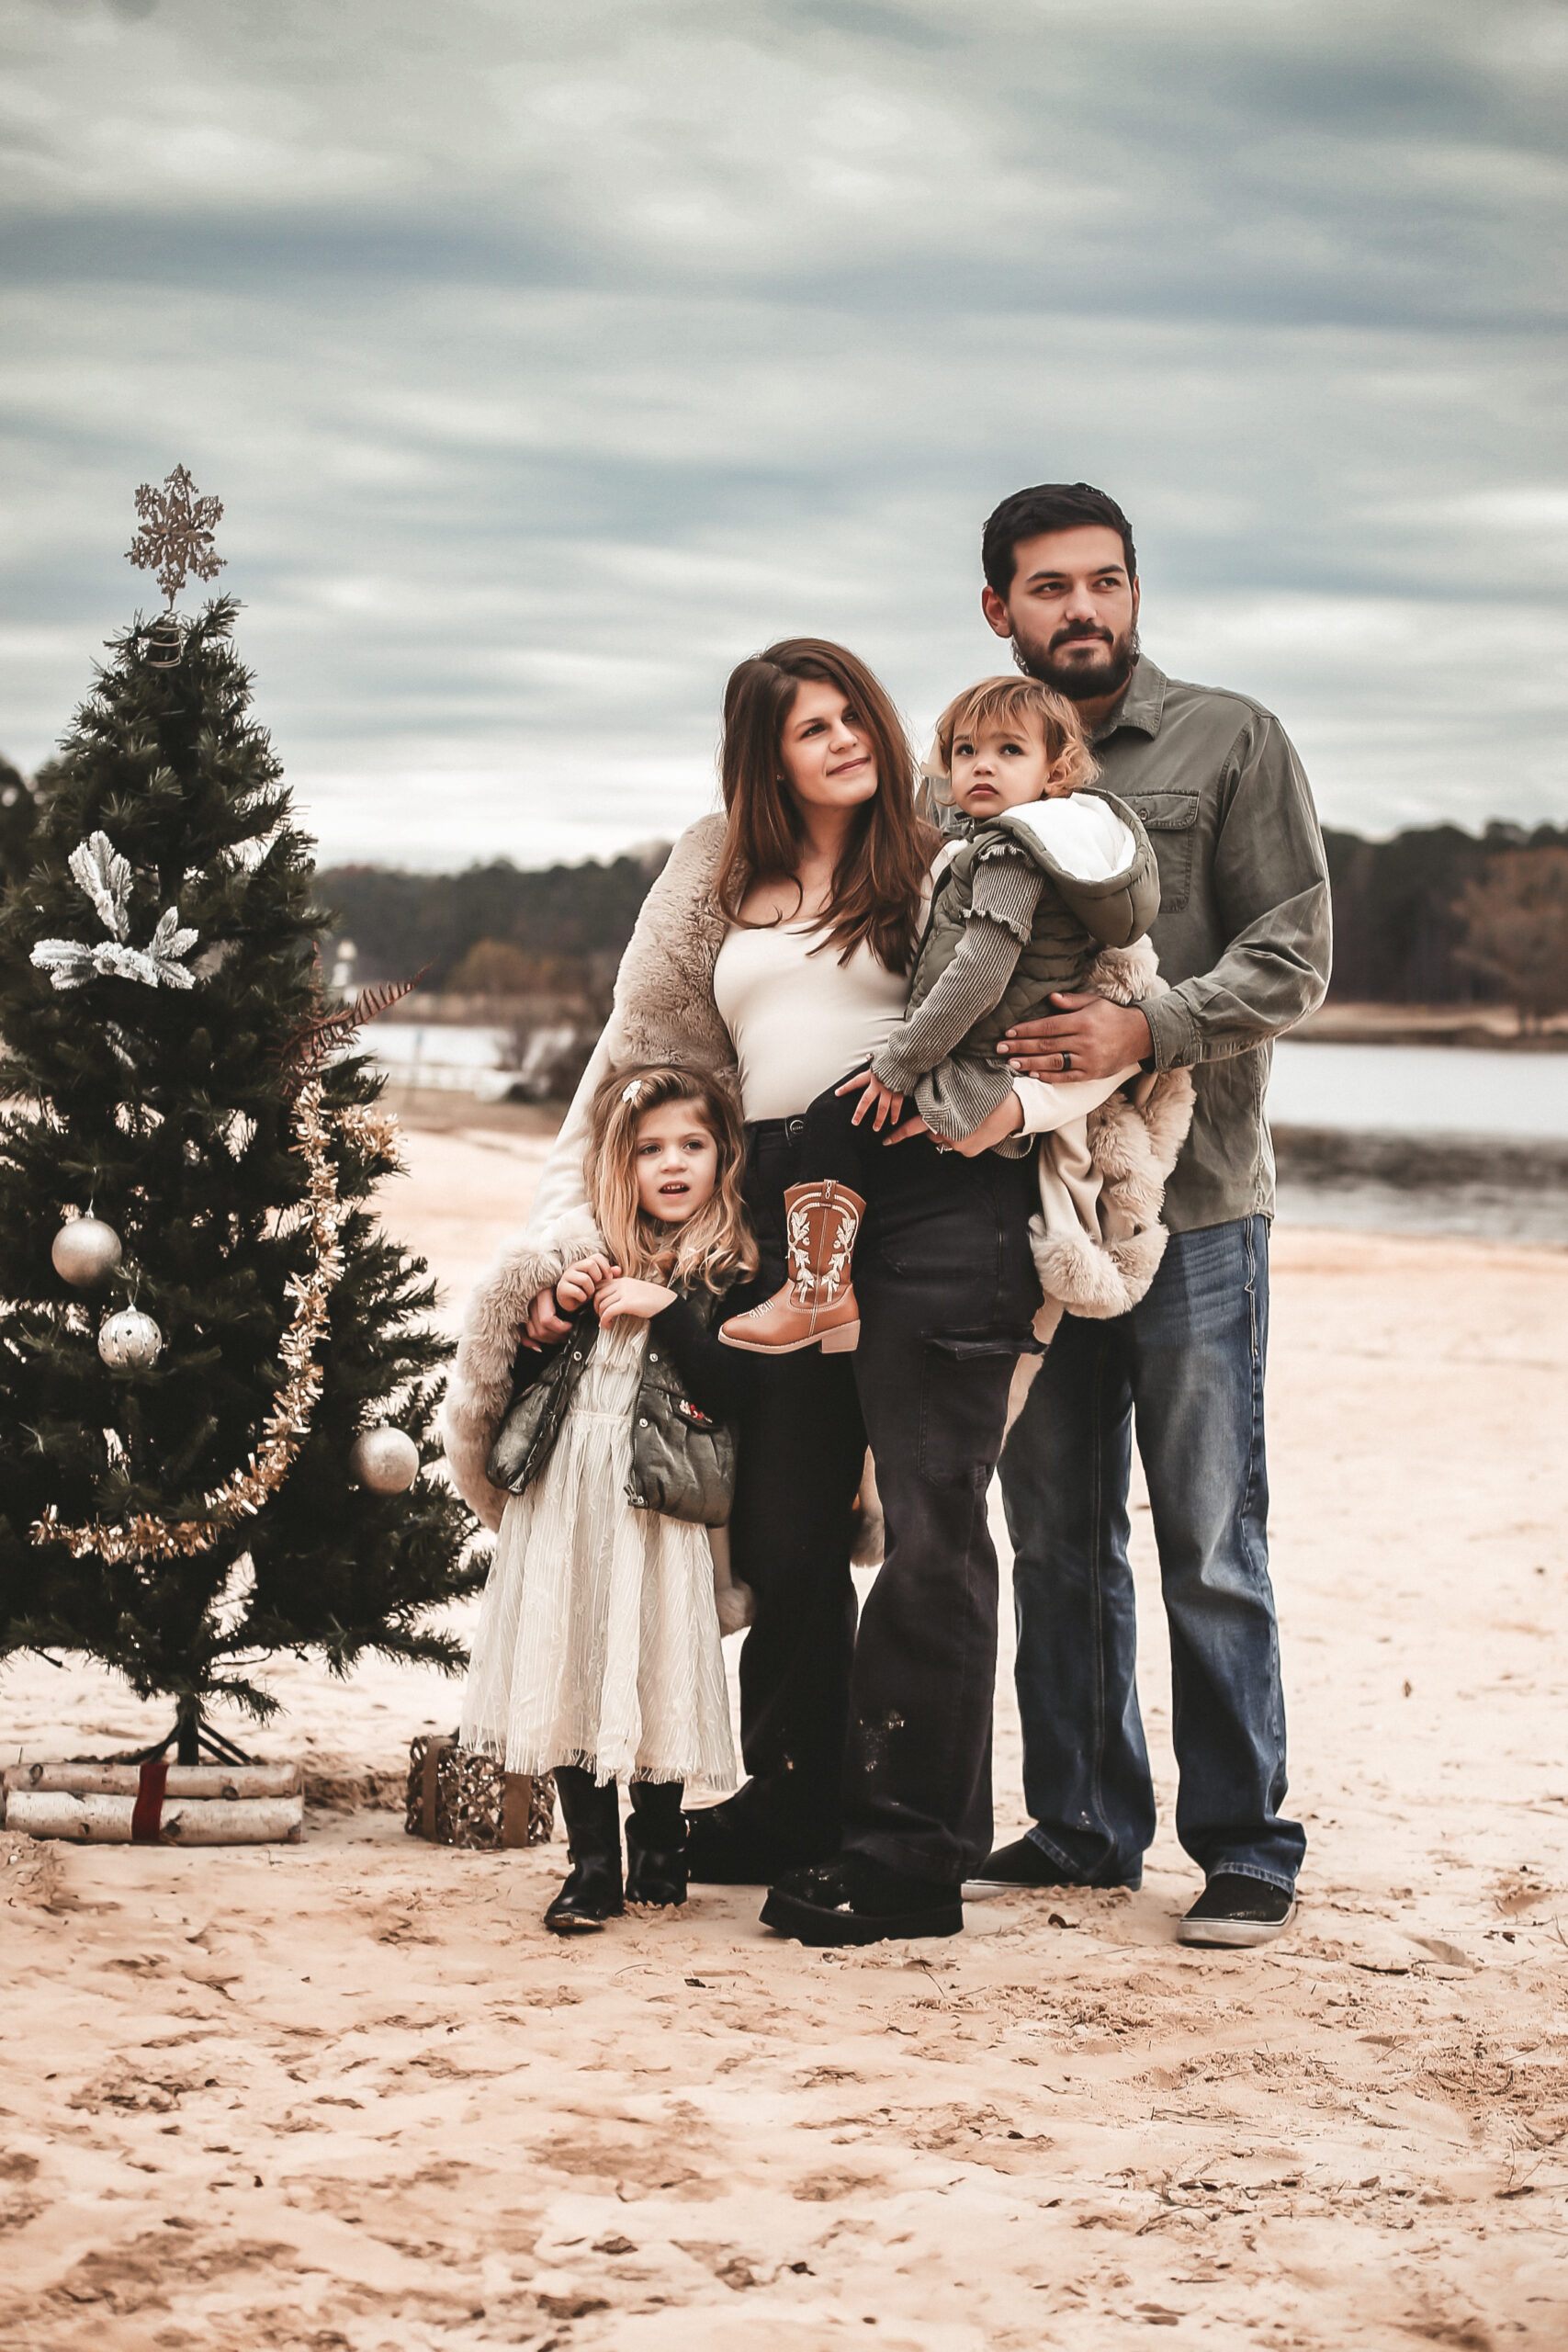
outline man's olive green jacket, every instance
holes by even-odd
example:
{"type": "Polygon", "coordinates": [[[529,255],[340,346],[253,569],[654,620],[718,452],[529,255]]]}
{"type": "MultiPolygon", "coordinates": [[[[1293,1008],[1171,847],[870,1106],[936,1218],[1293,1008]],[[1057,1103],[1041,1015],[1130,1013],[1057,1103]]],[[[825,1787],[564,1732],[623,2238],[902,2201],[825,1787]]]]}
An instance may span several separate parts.
{"type": "Polygon", "coordinates": [[[1161,908],[1150,933],[1169,992],[1144,1003],[1157,1069],[1190,1068],[1197,1093],[1192,1129],[1166,1190],[1165,1219],[1173,1231],[1191,1230],[1274,1209],[1274,1161],[1264,1111],[1273,1038],[1318,1006],[1326,992],[1331,961],[1330,886],[1318,821],[1301,762],[1277,718],[1246,695],[1171,680],[1143,657],[1122,701],[1092,739],[1102,786],[1135,809],[1154,845],[1159,869],[1161,908]]]}

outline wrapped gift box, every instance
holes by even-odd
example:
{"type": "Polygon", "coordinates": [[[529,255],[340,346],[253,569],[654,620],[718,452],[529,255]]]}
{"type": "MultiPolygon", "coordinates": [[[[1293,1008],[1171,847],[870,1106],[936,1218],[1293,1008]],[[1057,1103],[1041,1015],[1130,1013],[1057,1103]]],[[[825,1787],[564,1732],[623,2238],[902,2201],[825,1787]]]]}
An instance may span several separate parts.
{"type": "Polygon", "coordinates": [[[555,1799],[553,1777],[509,1773],[492,1758],[459,1749],[455,1736],[420,1735],[411,1742],[405,1825],[408,1832],[444,1844],[489,1851],[548,1842],[553,1835],[555,1799]]]}

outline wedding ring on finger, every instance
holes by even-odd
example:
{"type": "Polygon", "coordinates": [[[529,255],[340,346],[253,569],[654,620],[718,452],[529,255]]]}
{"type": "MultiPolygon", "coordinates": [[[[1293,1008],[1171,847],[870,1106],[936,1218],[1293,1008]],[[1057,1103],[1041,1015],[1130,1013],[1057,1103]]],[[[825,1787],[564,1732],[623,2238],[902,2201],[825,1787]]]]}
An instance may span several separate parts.
{"type": "Polygon", "coordinates": [[[1062,1067],[1064,1073],[1070,1073],[1072,1066],[1072,1059],[1071,1051],[1064,1050],[1062,1057],[1062,1067]]]}

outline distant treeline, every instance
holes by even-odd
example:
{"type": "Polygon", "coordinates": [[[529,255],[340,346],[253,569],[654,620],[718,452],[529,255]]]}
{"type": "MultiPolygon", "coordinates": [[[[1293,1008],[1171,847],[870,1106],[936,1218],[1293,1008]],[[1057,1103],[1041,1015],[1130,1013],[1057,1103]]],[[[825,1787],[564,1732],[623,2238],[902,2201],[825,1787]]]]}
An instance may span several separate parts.
{"type": "MultiPolygon", "coordinates": [[[[428,965],[427,989],[500,996],[552,996],[602,1008],[643,898],[668,854],[660,847],[642,855],[527,870],[501,860],[450,875],[412,873],[365,864],[324,869],[319,878],[321,901],[333,910],[335,939],[354,941],[356,981],[399,978],[428,965]]],[[[1495,875],[1501,853],[1568,851],[1568,829],[1494,823],[1478,838],[1451,824],[1410,830],[1382,842],[1337,830],[1325,833],[1336,913],[1333,996],[1340,1001],[1442,1004],[1496,1001],[1507,991],[1462,956],[1467,927],[1456,906],[1467,886],[1495,875]]],[[[0,759],[0,882],[25,873],[35,804],[33,785],[0,759]]]]}
{"type": "Polygon", "coordinates": [[[1484,881],[1501,853],[1568,850],[1568,828],[1539,827],[1532,831],[1495,821],[1479,839],[1452,825],[1412,829],[1379,843],[1348,831],[1325,831],[1334,904],[1334,966],[1331,1000],[1430,1004],[1497,1001],[1508,991],[1461,959],[1467,927],[1455,907],[1468,883],[1484,881]]]}
{"type": "Polygon", "coordinates": [[[661,845],[644,855],[530,870],[502,860],[451,875],[422,874],[356,864],[322,870],[318,878],[319,901],[334,911],[334,936],[355,946],[355,982],[397,978],[429,966],[423,989],[499,996],[557,995],[604,1001],[647,891],[669,854],[661,845]]]}
{"type": "MultiPolygon", "coordinates": [[[[602,999],[663,852],[530,871],[500,862],[451,876],[426,876],[358,865],[325,870],[319,879],[323,900],[338,909],[340,931],[358,948],[358,978],[393,978],[429,963],[428,988],[502,994],[549,991],[602,999]]],[[[1339,830],[1325,833],[1336,912],[1333,996],[1343,1001],[1455,1003],[1495,1001],[1504,991],[1461,958],[1466,926],[1454,908],[1468,882],[1483,877],[1498,852],[1568,847],[1568,829],[1492,824],[1480,839],[1452,825],[1411,830],[1382,843],[1339,830]]]]}

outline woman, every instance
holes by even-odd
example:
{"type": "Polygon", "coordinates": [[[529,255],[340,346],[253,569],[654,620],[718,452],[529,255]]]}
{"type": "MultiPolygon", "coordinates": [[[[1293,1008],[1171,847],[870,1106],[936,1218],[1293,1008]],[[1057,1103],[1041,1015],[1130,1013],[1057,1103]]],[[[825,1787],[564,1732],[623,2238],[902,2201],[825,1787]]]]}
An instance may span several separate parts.
{"type": "MultiPolygon", "coordinates": [[[[763,1920],[814,1943],[959,1931],[961,1881],[987,1851],[998,1569],[987,1523],[987,1490],[1001,1442],[1010,1379],[1041,1299],[1027,1238],[1032,1166],[988,1152],[989,1126],[949,1152],[910,1120],[876,1167],[857,1263],[862,1333],[856,1354],[804,1351],[759,1362],[758,1407],[742,1420],[731,1545],[736,1572],[756,1593],[756,1616],[741,1654],[742,1747],[750,1779],[735,1797],[689,1817],[689,1875],[713,1883],[772,1883],[763,1920]],[[886,1521],[885,1561],[856,1634],[851,1525],[869,1435],[886,1521]]],[[[726,691],[722,772],[726,817],[702,819],[682,835],[644,907],[617,979],[615,1008],[547,1165],[527,1229],[471,1301],[447,1411],[447,1449],[463,1492],[493,1524],[505,1500],[483,1477],[491,1436],[507,1403],[513,1349],[562,1334],[551,1285],[574,1258],[597,1246],[582,1185],[586,1107],[607,1070],[646,1061],[737,1070],[747,1125],[746,1197],[762,1262],[739,1307],[770,1296],[784,1277],[783,1193],[794,1180],[800,1115],[822,1087],[867,1060],[902,1013],[935,834],[915,815],[913,763],[889,697],[854,656],[820,639],[791,639],[739,666],[726,691]]],[[[1009,1099],[996,1132],[1019,1127],[1019,1102],[1009,1099]]]]}

